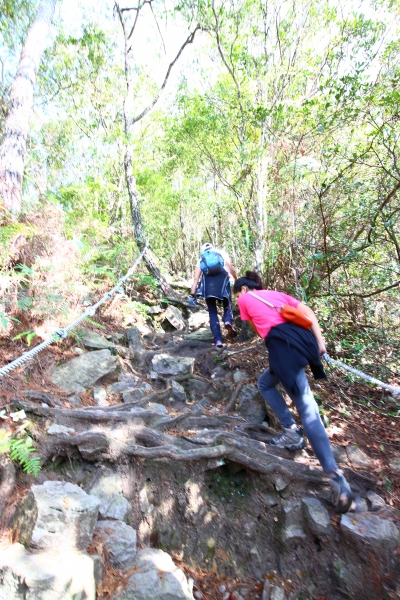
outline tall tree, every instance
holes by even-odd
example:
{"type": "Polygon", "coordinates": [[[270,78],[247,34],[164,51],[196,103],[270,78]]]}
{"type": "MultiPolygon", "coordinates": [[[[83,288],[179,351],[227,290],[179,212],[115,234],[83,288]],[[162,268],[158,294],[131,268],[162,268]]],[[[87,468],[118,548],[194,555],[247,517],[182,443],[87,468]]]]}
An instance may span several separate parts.
{"type": "Polygon", "coordinates": [[[145,249],[144,260],[147,267],[160,283],[162,289],[167,295],[175,296],[174,292],[160,272],[155,255],[147,245],[146,236],[143,224],[136,181],[133,170],[133,163],[132,140],[135,124],[145,117],[157,103],[163,90],[167,84],[171,71],[187,45],[193,42],[198,26],[191,32],[168,67],[163,82],[147,107],[134,116],[134,108],[135,104],[134,93],[134,88],[132,80],[133,66],[133,38],[141,10],[147,4],[152,8],[152,0],[144,0],[135,7],[121,8],[118,2],[114,3],[122,27],[124,38],[124,62],[126,86],[126,94],[123,107],[125,131],[124,160],[124,165],[126,182],[136,243],[141,251],[145,249]],[[129,23],[127,15],[133,14],[133,20],[129,23]]]}
{"type": "Polygon", "coordinates": [[[39,66],[55,11],[56,0],[41,0],[36,16],[28,32],[21,55],[17,72],[11,88],[9,104],[0,147],[0,200],[4,208],[14,213],[18,213],[21,209],[23,175],[27,142],[33,103],[33,95],[39,66]]]}

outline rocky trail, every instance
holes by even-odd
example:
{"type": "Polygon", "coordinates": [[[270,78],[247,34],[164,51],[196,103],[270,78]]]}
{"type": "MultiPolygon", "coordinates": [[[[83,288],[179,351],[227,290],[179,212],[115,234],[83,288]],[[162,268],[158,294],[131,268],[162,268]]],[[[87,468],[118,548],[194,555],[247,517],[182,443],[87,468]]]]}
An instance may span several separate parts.
{"type": "MultiPolygon", "coordinates": [[[[239,338],[218,351],[211,345],[205,310],[191,311],[171,305],[165,310],[155,305],[147,312],[151,322],[117,331],[82,329],[57,364],[40,365],[40,376],[47,385],[25,385],[2,387],[8,411],[23,411],[31,423],[43,466],[36,480],[19,471],[3,457],[0,488],[3,536],[0,551],[0,599],[57,599],[170,600],[175,599],[272,600],[364,598],[400,598],[399,512],[382,480],[384,469],[374,448],[350,438],[334,410],[329,427],[336,457],[357,495],[356,509],[339,518],[332,510],[329,484],[310,448],[294,453],[268,446],[268,440],[280,429],[274,413],[268,412],[256,386],[257,376],[266,365],[266,354],[260,341],[239,338]]],[[[314,387],[321,397],[330,393],[331,382],[314,387]]],[[[396,472],[396,446],[394,441],[391,466],[396,472]]]]}

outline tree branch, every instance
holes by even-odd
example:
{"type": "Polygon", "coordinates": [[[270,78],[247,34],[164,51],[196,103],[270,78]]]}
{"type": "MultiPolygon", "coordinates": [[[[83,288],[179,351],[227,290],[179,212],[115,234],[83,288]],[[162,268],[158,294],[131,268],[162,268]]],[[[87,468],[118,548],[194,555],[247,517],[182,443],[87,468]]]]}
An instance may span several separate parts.
{"type": "Polygon", "coordinates": [[[155,105],[158,101],[162,92],[166,86],[169,77],[172,69],[181,55],[186,46],[193,43],[195,36],[196,32],[202,28],[198,25],[190,34],[179,50],[177,54],[173,60],[170,64],[168,68],[163,82],[151,104],[147,107],[138,115],[131,120],[131,125],[132,125],[141,120],[155,105]]]}

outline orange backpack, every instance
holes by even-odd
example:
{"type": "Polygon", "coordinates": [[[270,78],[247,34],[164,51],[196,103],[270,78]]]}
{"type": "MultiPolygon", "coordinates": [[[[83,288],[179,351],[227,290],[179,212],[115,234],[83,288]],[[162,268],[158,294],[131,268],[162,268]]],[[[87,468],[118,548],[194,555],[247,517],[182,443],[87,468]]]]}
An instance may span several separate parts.
{"type": "Polygon", "coordinates": [[[256,298],[265,304],[272,308],[275,308],[285,320],[286,320],[302,327],[309,330],[312,325],[312,321],[306,316],[298,309],[290,306],[286,304],[279,308],[270,303],[259,296],[253,292],[249,291],[247,293],[256,298]]]}

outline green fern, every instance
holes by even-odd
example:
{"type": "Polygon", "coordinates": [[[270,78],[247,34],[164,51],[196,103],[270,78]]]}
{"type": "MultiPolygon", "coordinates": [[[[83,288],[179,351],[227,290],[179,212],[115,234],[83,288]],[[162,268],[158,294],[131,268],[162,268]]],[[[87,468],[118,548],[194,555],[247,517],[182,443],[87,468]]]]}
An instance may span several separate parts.
{"type": "Polygon", "coordinates": [[[2,430],[0,433],[0,454],[8,453],[11,460],[18,463],[26,473],[33,474],[36,478],[41,468],[40,461],[40,457],[36,455],[33,455],[36,451],[33,445],[32,439],[28,436],[20,438],[9,437],[9,432],[2,430]]]}

